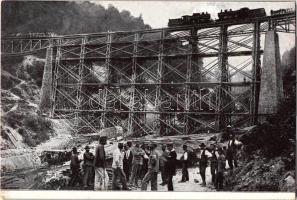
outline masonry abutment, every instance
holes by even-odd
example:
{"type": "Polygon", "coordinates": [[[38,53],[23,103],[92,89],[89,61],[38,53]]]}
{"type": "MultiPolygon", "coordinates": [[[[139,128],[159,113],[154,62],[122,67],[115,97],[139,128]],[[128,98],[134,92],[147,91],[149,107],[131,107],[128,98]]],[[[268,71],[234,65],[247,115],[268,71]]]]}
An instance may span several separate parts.
{"type": "MultiPolygon", "coordinates": [[[[261,73],[261,83],[260,87],[259,106],[258,114],[266,114],[270,115],[276,113],[279,105],[283,97],[282,71],[280,62],[279,41],[278,35],[275,30],[271,30],[266,33],[265,40],[264,52],[263,63],[261,73]]],[[[263,121],[267,117],[259,117],[259,121],[263,121]]]]}
{"type": "Polygon", "coordinates": [[[52,64],[53,56],[53,46],[52,48],[51,46],[47,48],[46,55],[46,60],[44,68],[43,75],[41,91],[41,96],[40,100],[39,109],[41,113],[50,114],[52,106],[51,96],[52,92],[52,76],[53,62],[52,64]]]}

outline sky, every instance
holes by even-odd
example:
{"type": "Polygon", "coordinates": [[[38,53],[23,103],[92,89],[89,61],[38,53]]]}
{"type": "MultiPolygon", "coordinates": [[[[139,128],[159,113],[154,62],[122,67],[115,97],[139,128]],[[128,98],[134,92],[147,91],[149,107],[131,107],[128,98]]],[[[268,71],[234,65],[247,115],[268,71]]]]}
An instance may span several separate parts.
{"type": "MultiPolygon", "coordinates": [[[[168,19],[173,18],[179,18],[183,15],[190,15],[195,12],[207,12],[211,14],[212,19],[217,19],[217,13],[221,11],[221,9],[230,9],[235,10],[239,9],[243,7],[249,7],[250,9],[261,8],[265,8],[266,14],[270,15],[270,10],[277,10],[281,8],[290,8],[295,9],[295,2],[229,2],[208,2],[186,1],[180,2],[182,1],[92,1],[93,3],[100,4],[106,8],[111,4],[120,10],[128,10],[132,15],[137,17],[141,14],[145,24],[149,24],[152,28],[156,28],[167,27],[168,19]]],[[[294,34],[280,34],[280,47],[281,55],[285,51],[293,47],[295,43],[295,39],[294,34]]]]}
{"type": "Polygon", "coordinates": [[[199,2],[183,1],[185,2],[177,1],[91,1],[97,4],[102,4],[106,9],[110,3],[120,10],[129,10],[132,15],[138,17],[141,13],[145,23],[149,24],[153,28],[157,28],[166,27],[168,22],[168,18],[178,18],[184,15],[188,15],[194,12],[204,12],[206,11],[211,14],[213,19],[217,18],[217,13],[222,9],[231,9],[235,10],[239,9],[243,7],[249,7],[250,9],[257,8],[265,8],[267,14],[270,14],[270,10],[276,10],[282,8],[294,8],[294,2],[199,2]]]}

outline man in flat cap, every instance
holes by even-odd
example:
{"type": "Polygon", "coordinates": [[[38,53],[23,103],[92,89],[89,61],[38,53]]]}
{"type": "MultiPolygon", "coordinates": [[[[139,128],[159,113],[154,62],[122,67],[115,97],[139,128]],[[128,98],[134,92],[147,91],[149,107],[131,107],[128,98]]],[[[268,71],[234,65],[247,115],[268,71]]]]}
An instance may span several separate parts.
{"type": "Polygon", "coordinates": [[[160,185],[162,185],[162,186],[167,184],[167,172],[165,166],[166,166],[168,154],[167,147],[164,143],[162,146],[162,153],[160,157],[160,163],[159,161],[160,167],[162,182],[160,185]]]}
{"type": "Polygon", "coordinates": [[[198,146],[200,146],[199,165],[200,175],[201,175],[202,181],[202,186],[206,186],[206,179],[205,174],[208,162],[208,158],[212,157],[212,154],[208,151],[206,149],[206,145],[203,143],[202,143],[198,146]]]}
{"type": "Polygon", "coordinates": [[[85,148],[86,151],[83,156],[83,161],[84,161],[83,165],[84,171],[84,175],[83,180],[84,188],[87,188],[91,183],[91,179],[93,176],[93,168],[94,156],[90,151],[89,153],[90,147],[87,145],[85,148]]]}
{"type": "MultiPolygon", "coordinates": [[[[237,149],[239,149],[241,147],[242,143],[235,138],[235,136],[234,132],[230,131],[229,132],[229,138],[227,146],[226,155],[226,159],[227,159],[230,170],[234,170],[233,169],[234,166],[237,167],[238,166],[237,161],[237,149]],[[234,163],[234,165],[233,166],[233,161],[234,163]]],[[[232,128],[230,127],[232,126],[228,125],[230,129],[232,128]]]]}
{"type": "Polygon", "coordinates": [[[187,151],[187,146],[185,143],[183,146],[183,151],[184,149],[183,155],[180,160],[181,160],[182,164],[182,177],[181,181],[178,182],[180,183],[184,182],[189,181],[188,165],[189,161],[188,158],[189,160],[188,149],[187,151]]]}
{"type": "Polygon", "coordinates": [[[218,156],[217,148],[215,144],[216,143],[211,143],[213,144],[210,144],[209,150],[212,155],[212,157],[210,159],[210,166],[212,178],[212,183],[215,185],[217,171],[218,165],[218,161],[217,159],[219,155],[218,156]]]}
{"type": "Polygon", "coordinates": [[[113,153],[113,161],[112,165],[113,171],[112,186],[112,190],[117,190],[119,189],[117,181],[118,177],[119,178],[122,185],[122,189],[125,190],[129,190],[127,186],[127,183],[125,174],[123,170],[123,160],[124,154],[123,150],[124,146],[123,143],[118,143],[118,147],[113,153]]]}
{"type": "Polygon", "coordinates": [[[127,144],[124,145],[124,152],[123,165],[123,169],[125,173],[127,181],[129,181],[129,180],[131,173],[132,165],[132,161],[133,157],[131,149],[132,145],[132,142],[130,141],[128,141],[127,144]]]}
{"type": "Polygon", "coordinates": [[[106,146],[107,138],[106,136],[101,136],[99,140],[99,144],[96,148],[95,153],[94,166],[95,174],[94,189],[97,190],[107,190],[108,188],[108,184],[109,178],[105,168],[105,162],[106,156],[104,146],[105,144],[106,146]]]}
{"type": "Polygon", "coordinates": [[[167,182],[168,191],[172,191],[174,190],[173,186],[173,182],[172,181],[174,175],[175,177],[176,173],[176,161],[177,155],[173,147],[173,142],[169,141],[168,143],[167,141],[167,148],[169,153],[168,153],[166,165],[166,170],[168,179],[167,182]]]}
{"type": "Polygon", "coordinates": [[[75,187],[78,182],[80,186],[81,185],[81,181],[80,164],[81,160],[78,157],[78,152],[76,147],[73,147],[72,152],[70,165],[71,173],[71,178],[69,182],[69,185],[73,187],[75,187]]]}
{"type": "Polygon", "coordinates": [[[149,146],[150,150],[150,154],[148,162],[148,170],[144,177],[142,181],[141,190],[147,190],[147,186],[148,182],[151,182],[151,190],[153,191],[157,191],[157,177],[159,169],[159,157],[155,150],[156,149],[156,145],[152,143],[149,146]]]}
{"type": "Polygon", "coordinates": [[[129,182],[130,185],[135,185],[133,186],[138,187],[138,180],[142,179],[141,178],[141,172],[143,164],[143,157],[145,153],[143,149],[140,148],[140,142],[136,140],[134,148],[133,147],[131,151],[133,156],[132,163],[132,169],[131,176],[129,182]]]}
{"type": "Polygon", "coordinates": [[[224,154],[224,152],[222,148],[218,148],[218,155],[219,153],[218,160],[218,166],[217,171],[215,184],[217,191],[221,191],[223,189],[224,173],[226,164],[226,160],[224,154]]]}

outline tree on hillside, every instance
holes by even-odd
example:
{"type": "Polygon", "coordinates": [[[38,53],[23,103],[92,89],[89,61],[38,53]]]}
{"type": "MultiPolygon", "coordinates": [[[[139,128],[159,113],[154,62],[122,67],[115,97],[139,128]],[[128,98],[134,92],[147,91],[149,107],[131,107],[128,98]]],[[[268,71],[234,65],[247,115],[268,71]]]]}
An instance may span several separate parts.
{"type": "Polygon", "coordinates": [[[25,1],[27,2],[19,1],[3,1],[1,9],[2,15],[1,24],[2,22],[2,35],[21,33],[24,34],[32,32],[35,33],[54,32],[58,34],[90,33],[95,32],[101,32],[110,30],[115,31],[123,30],[124,31],[142,29],[150,29],[149,25],[145,25],[141,16],[137,17],[131,16],[130,12],[125,10],[120,13],[118,9],[111,5],[106,9],[102,6],[87,1],[83,2],[53,1],[25,1]]]}
{"type": "Polygon", "coordinates": [[[282,63],[281,61],[283,80],[283,84],[284,92],[286,96],[290,96],[295,95],[295,86],[294,88],[296,81],[296,47],[294,47],[288,51],[285,52],[282,57],[282,63]]]}

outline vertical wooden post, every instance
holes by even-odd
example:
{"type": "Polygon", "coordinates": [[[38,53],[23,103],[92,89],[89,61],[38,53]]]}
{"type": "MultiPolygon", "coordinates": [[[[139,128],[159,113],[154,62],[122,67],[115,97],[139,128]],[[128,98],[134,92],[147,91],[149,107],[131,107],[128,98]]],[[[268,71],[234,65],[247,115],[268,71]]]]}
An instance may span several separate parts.
{"type": "Polygon", "coordinates": [[[51,116],[52,118],[55,114],[56,102],[56,93],[58,82],[58,78],[60,63],[61,58],[62,54],[61,53],[61,49],[62,39],[58,39],[57,42],[57,50],[55,60],[55,67],[53,71],[54,71],[53,78],[52,91],[52,99],[53,103],[52,107],[51,116]]]}
{"type": "Polygon", "coordinates": [[[132,135],[134,130],[134,125],[133,121],[137,119],[134,119],[135,115],[134,111],[135,97],[135,90],[136,74],[137,56],[138,46],[139,34],[140,33],[136,32],[134,34],[133,48],[132,67],[131,84],[132,84],[131,88],[130,101],[129,106],[129,110],[128,127],[128,135],[132,135]]]}
{"type": "MultiPolygon", "coordinates": [[[[228,27],[224,25],[223,24],[220,28],[219,49],[219,68],[221,72],[221,78],[220,82],[227,82],[229,81],[227,64],[228,60],[228,58],[226,54],[228,50],[227,43],[228,45],[228,38],[227,33],[228,27]]],[[[228,100],[228,96],[224,90],[228,90],[228,86],[221,84],[220,85],[219,108],[220,110],[225,105],[228,100]]],[[[225,129],[226,126],[230,121],[229,117],[225,116],[223,111],[221,110],[219,111],[218,126],[218,127],[221,131],[221,129],[225,129]]]]}
{"type": "Polygon", "coordinates": [[[163,76],[163,58],[164,42],[165,32],[166,31],[162,30],[160,40],[159,46],[158,65],[157,73],[159,81],[157,82],[159,83],[156,88],[156,95],[155,106],[158,110],[160,112],[159,117],[159,133],[158,133],[160,136],[163,135],[163,134],[165,130],[164,124],[161,120],[161,119],[164,120],[164,117],[162,113],[161,102],[162,104],[162,96],[161,91],[162,85],[161,87],[163,76]]]}
{"type": "Polygon", "coordinates": [[[253,78],[252,83],[251,102],[250,106],[251,122],[252,125],[256,124],[257,120],[258,106],[259,99],[260,85],[261,74],[260,48],[260,22],[257,21],[254,25],[253,42],[253,52],[252,56],[253,62],[252,71],[253,75],[252,76],[253,78]]]}
{"type": "MultiPolygon", "coordinates": [[[[108,75],[107,77],[109,79],[107,80],[109,84],[111,80],[110,73],[110,60],[112,36],[112,34],[108,32],[106,36],[107,38],[106,45],[105,62],[105,67],[108,69],[106,70],[108,75]]],[[[100,123],[101,123],[101,129],[105,128],[106,126],[106,122],[105,117],[107,117],[107,102],[108,90],[108,86],[104,85],[103,94],[103,106],[100,123]]]]}
{"type": "Polygon", "coordinates": [[[80,112],[82,97],[81,99],[82,93],[82,82],[84,67],[85,48],[85,45],[87,41],[87,39],[88,38],[85,37],[81,38],[81,43],[80,58],[79,62],[78,71],[79,81],[78,79],[76,90],[77,88],[76,99],[76,108],[75,119],[78,133],[81,129],[80,125],[81,121],[81,117],[83,117],[80,112]]]}

